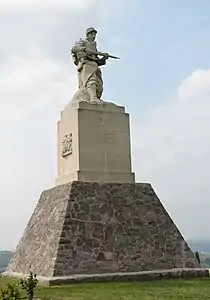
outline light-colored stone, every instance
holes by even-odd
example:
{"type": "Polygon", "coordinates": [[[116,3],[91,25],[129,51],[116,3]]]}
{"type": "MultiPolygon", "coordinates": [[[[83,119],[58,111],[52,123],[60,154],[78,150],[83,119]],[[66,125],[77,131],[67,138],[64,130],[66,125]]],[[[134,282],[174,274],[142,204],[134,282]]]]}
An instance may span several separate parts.
{"type": "MultiPolygon", "coordinates": [[[[160,280],[165,278],[169,279],[182,278],[187,274],[187,278],[209,278],[209,269],[198,268],[192,269],[186,268],[182,269],[178,268],[162,270],[147,271],[137,272],[126,272],[95,274],[81,274],[69,276],[51,277],[52,278],[39,276],[37,277],[40,283],[44,285],[48,285],[53,286],[58,285],[79,283],[92,282],[115,282],[132,281],[136,282],[160,280]]],[[[8,275],[18,278],[27,278],[29,274],[13,273],[8,275]]],[[[7,271],[2,275],[7,276],[7,271]]]]}
{"type": "Polygon", "coordinates": [[[64,109],[61,114],[61,119],[58,123],[58,175],[56,181],[56,185],[62,184],[77,180],[79,181],[102,182],[111,182],[132,183],[136,180],[132,172],[131,165],[130,133],[129,122],[129,115],[125,112],[125,108],[112,103],[104,102],[97,104],[85,102],[70,102],[64,109]],[[66,144],[66,138],[71,136],[71,143],[66,144]]]}
{"type": "Polygon", "coordinates": [[[111,58],[118,59],[120,58],[106,53],[98,52],[97,48],[97,44],[95,40],[97,32],[97,30],[91,27],[86,30],[86,39],[81,39],[75,43],[71,50],[71,54],[73,59],[74,64],[77,66],[78,76],[78,85],[79,91],[82,91],[87,101],[100,101],[103,91],[103,82],[102,75],[100,67],[106,64],[107,59],[111,58]]]}

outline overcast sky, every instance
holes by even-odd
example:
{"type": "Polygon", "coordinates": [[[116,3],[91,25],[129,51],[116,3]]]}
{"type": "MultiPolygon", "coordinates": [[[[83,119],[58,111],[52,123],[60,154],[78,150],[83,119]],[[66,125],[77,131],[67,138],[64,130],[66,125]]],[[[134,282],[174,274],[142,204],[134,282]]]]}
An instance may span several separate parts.
{"type": "Polygon", "coordinates": [[[132,140],[133,166],[137,181],[151,183],[166,208],[186,238],[197,237],[209,237],[209,218],[210,204],[209,193],[210,163],[210,0],[178,0],[174,1],[162,0],[151,1],[145,0],[19,0],[0,0],[0,128],[1,144],[0,167],[0,249],[13,249],[17,244],[43,190],[53,186],[56,175],[56,123],[60,116],[60,111],[71,99],[77,88],[76,71],[69,55],[69,50],[73,43],[83,36],[86,28],[92,26],[98,29],[98,49],[119,56],[121,61],[110,61],[104,69],[104,82],[105,86],[104,99],[125,106],[130,115],[132,140]]]}

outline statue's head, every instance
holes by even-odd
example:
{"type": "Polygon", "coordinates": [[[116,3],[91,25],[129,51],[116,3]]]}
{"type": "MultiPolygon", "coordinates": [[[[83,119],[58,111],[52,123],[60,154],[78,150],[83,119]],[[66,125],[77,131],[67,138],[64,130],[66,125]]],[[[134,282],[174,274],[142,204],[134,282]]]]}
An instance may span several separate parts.
{"type": "Polygon", "coordinates": [[[86,32],[86,37],[92,41],[94,41],[96,37],[97,31],[95,28],[91,27],[87,29],[86,32]]]}

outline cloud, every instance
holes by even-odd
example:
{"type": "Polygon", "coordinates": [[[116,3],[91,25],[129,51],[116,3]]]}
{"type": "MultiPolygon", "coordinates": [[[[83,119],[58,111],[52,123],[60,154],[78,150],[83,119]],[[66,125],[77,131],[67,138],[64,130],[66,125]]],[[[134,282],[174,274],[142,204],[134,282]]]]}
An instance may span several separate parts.
{"type": "Polygon", "coordinates": [[[0,186],[1,194],[0,203],[1,207],[0,214],[0,232],[1,240],[0,247],[9,248],[15,247],[34,208],[42,190],[53,186],[56,175],[57,148],[56,139],[56,123],[59,119],[61,110],[70,100],[77,87],[76,72],[69,56],[69,46],[83,34],[87,26],[97,26],[103,23],[102,5],[94,0],[62,1],[28,0],[10,1],[0,1],[0,13],[2,24],[0,31],[2,38],[0,53],[0,122],[1,150],[0,154],[1,176],[0,186]]]}
{"type": "Polygon", "coordinates": [[[210,70],[198,70],[194,72],[182,82],[177,91],[178,96],[171,100],[169,100],[160,106],[154,106],[149,108],[144,112],[144,116],[141,121],[137,120],[133,122],[133,133],[134,163],[138,181],[151,181],[159,194],[161,199],[183,232],[187,236],[208,236],[208,231],[206,227],[206,220],[210,206],[208,196],[210,160],[210,91],[209,87],[210,79],[210,70]]]}
{"type": "Polygon", "coordinates": [[[42,54],[38,51],[34,51],[21,57],[17,56],[10,57],[5,61],[0,63],[0,93],[1,97],[0,106],[0,121],[1,151],[0,159],[1,171],[1,179],[0,186],[1,194],[0,203],[1,207],[0,214],[0,236],[4,236],[3,244],[7,248],[13,246],[17,243],[25,225],[35,206],[37,200],[42,189],[53,185],[56,174],[56,123],[59,118],[60,112],[64,106],[71,98],[76,89],[77,82],[75,73],[71,67],[65,61],[52,59],[42,54]]]}
{"type": "Polygon", "coordinates": [[[194,71],[192,75],[185,79],[178,89],[178,98],[181,100],[188,100],[193,97],[200,95],[205,95],[205,94],[210,92],[210,70],[206,69],[208,70],[198,70],[194,71]]]}
{"type": "Polygon", "coordinates": [[[4,101],[0,104],[5,108],[1,110],[4,119],[4,110],[11,107],[9,117],[13,119],[21,120],[24,114],[30,113],[30,111],[34,111],[40,107],[55,103],[59,101],[62,103],[63,97],[69,94],[71,90],[76,89],[76,74],[73,75],[73,70],[65,62],[57,60],[53,60],[48,57],[41,57],[40,54],[36,55],[34,51],[26,57],[10,57],[5,61],[0,64],[0,76],[1,80],[0,85],[0,89],[1,97],[4,101]]]}
{"type": "Polygon", "coordinates": [[[59,11],[57,10],[76,9],[85,9],[89,7],[89,5],[94,1],[92,0],[79,0],[75,1],[67,0],[59,0],[61,1],[53,0],[17,0],[19,1],[13,0],[8,0],[4,1],[0,1],[0,12],[10,12],[25,11],[46,10],[54,10],[59,11]]]}
{"type": "Polygon", "coordinates": [[[14,1],[14,6],[12,1],[0,1],[0,14],[1,20],[0,35],[2,35],[0,53],[0,61],[8,58],[8,56],[25,56],[29,51],[29,49],[37,49],[48,56],[55,58],[59,58],[64,60],[68,60],[70,45],[78,39],[84,34],[86,27],[93,26],[98,26],[103,18],[100,10],[100,6],[95,0],[61,1],[33,1],[34,5],[30,0],[24,2],[25,1],[14,1]]]}

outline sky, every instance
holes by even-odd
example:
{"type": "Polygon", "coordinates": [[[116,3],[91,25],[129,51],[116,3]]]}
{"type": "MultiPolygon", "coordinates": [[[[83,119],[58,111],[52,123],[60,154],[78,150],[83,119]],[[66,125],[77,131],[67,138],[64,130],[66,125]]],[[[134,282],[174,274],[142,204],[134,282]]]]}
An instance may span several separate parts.
{"type": "Polygon", "coordinates": [[[0,0],[0,135],[1,139],[0,164],[0,249],[14,249],[18,242],[43,190],[53,187],[57,173],[56,125],[61,111],[71,99],[77,88],[76,70],[70,57],[70,49],[74,42],[83,36],[87,27],[96,27],[98,31],[98,50],[120,56],[120,61],[110,60],[103,69],[104,87],[103,99],[126,107],[126,111],[130,113],[132,154],[132,163],[137,182],[150,182],[170,215],[185,238],[209,238],[208,221],[210,208],[209,189],[210,167],[210,29],[210,0],[178,0],[174,1],[162,0],[114,0],[0,0]]]}

